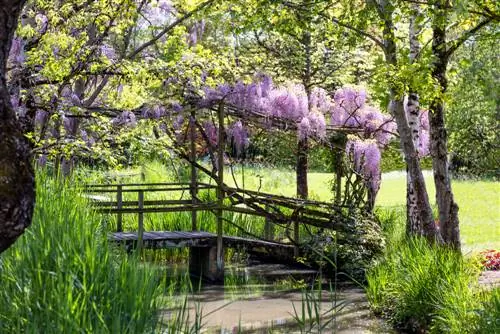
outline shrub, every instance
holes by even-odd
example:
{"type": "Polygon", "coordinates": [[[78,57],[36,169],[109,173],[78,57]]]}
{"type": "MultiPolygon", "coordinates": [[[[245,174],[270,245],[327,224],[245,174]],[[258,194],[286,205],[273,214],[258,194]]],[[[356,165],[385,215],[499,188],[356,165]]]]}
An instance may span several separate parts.
{"type": "Polygon", "coordinates": [[[500,270],[500,251],[494,250],[487,250],[480,253],[481,258],[481,262],[485,270],[500,270]]]}
{"type": "Polygon", "coordinates": [[[326,230],[320,232],[306,240],[303,248],[306,258],[310,261],[317,264],[323,265],[331,271],[335,270],[339,273],[343,273],[349,278],[364,282],[366,269],[372,265],[374,259],[378,257],[383,251],[385,242],[378,221],[373,217],[356,214],[352,217],[344,218],[342,222],[340,220],[336,223],[343,226],[338,231],[326,230]]]}

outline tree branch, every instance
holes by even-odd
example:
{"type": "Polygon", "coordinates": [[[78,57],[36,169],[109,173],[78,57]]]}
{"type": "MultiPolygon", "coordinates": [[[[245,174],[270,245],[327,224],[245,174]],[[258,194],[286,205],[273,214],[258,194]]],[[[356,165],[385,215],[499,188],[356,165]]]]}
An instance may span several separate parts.
{"type": "Polygon", "coordinates": [[[331,18],[331,19],[335,24],[353,31],[362,36],[366,37],[374,42],[380,47],[384,50],[384,45],[382,41],[375,36],[372,35],[363,30],[359,29],[355,27],[340,21],[336,18],[331,18]]]}
{"type": "Polygon", "coordinates": [[[447,49],[446,53],[447,57],[449,57],[464,43],[471,37],[481,29],[486,26],[494,20],[490,17],[485,19],[481,21],[474,27],[467,31],[463,33],[464,34],[455,40],[448,43],[451,43],[451,46],[447,49]]]}
{"type": "Polygon", "coordinates": [[[199,12],[205,8],[211,5],[215,0],[208,0],[200,5],[190,12],[189,12],[171,24],[167,26],[150,40],[144,43],[132,52],[128,54],[126,58],[131,59],[135,58],[139,53],[148,47],[152,45],[167,33],[186,20],[195,14],[199,12]]]}

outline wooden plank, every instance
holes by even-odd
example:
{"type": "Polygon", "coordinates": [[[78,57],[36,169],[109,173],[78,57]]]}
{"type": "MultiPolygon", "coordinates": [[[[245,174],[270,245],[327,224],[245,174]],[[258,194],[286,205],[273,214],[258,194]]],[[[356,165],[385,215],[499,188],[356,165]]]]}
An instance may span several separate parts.
{"type": "Polygon", "coordinates": [[[91,188],[110,187],[115,187],[115,188],[120,185],[126,187],[132,187],[153,186],[180,186],[184,185],[188,186],[190,184],[186,182],[161,182],[159,183],[128,183],[106,184],[88,184],[83,187],[87,188],[91,188]]]}
{"type": "MultiPolygon", "coordinates": [[[[123,189],[123,192],[136,192],[140,191],[147,192],[160,192],[181,191],[189,191],[190,187],[188,186],[184,186],[186,187],[166,188],[149,188],[127,189],[123,189]]],[[[87,191],[87,192],[92,193],[112,193],[116,192],[116,189],[92,189],[91,191],[87,191]]],[[[214,187],[209,187],[200,185],[198,189],[209,189],[214,187]]]]}
{"type": "Polygon", "coordinates": [[[168,207],[150,208],[147,207],[142,209],[136,208],[124,208],[120,210],[114,208],[106,209],[108,208],[102,209],[98,209],[97,212],[115,214],[120,212],[123,213],[136,213],[140,212],[147,213],[160,213],[177,212],[190,211],[194,209],[201,211],[207,211],[216,209],[218,205],[210,204],[205,205],[201,204],[195,205],[197,206],[188,205],[172,207],[168,207]]]}
{"type": "MultiPolygon", "coordinates": [[[[190,179],[190,192],[192,204],[195,205],[197,204],[197,196],[198,192],[197,177],[197,169],[194,163],[196,160],[196,133],[195,122],[196,116],[194,107],[191,112],[190,119],[190,158],[191,162],[190,179]]],[[[191,228],[193,231],[197,230],[197,211],[192,209],[191,214],[191,228]]]]}
{"type": "MultiPolygon", "coordinates": [[[[177,205],[192,204],[192,200],[145,200],[144,202],[144,206],[163,205],[177,205]]],[[[102,207],[117,207],[117,202],[113,201],[97,201],[92,203],[93,206],[101,208],[102,207]]],[[[126,207],[135,206],[137,205],[137,201],[122,201],[122,207],[126,207]]]]}

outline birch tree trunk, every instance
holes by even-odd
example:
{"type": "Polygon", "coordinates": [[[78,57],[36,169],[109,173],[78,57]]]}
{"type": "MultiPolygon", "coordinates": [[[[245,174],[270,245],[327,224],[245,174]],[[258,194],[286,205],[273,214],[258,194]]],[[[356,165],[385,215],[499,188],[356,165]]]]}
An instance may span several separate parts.
{"type": "MultiPolygon", "coordinates": [[[[420,165],[417,150],[413,142],[412,133],[405,114],[403,97],[398,93],[397,84],[390,84],[390,96],[391,102],[389,108],[396,121],[400,137],[400,141],[407,165],[408,171],[412,181],[415,193],[416,201],[422,223],[424,235],[430,242],[441,242],[440,237],[435,225],[426,187],[425,182],[420,165]]],[[[382,0],[377,4],[377,11],[383,23],[383,47],[386,61],[388,65],[397,66],[397,53],[395,32],[395,28],[392,16],[395,7],[387,0],[382,0]]]]}
{"type": "Polygon", "coordinates": [[[31,163],[30,147],[28,141],[21,132],[21,126],[12,107],[6,80],[6,66],[14,32],[17,26],[18,18],[25,1],[14,1],[0,0],[0,253],[9,248],[31,223],[35,198],[34,175],[31,163]]]}
{"type": "MultiPolygon", "coordinates": [[[[407,234],[412,235],[416,235],[423,234],[423,226],[417,204],[417,200],[411,176],[407,169],[407,234]]],[[[419,97],[415,89],[410,84],[410,90],[407,102],[406,111],[407,120],[412,134],[413,145],[418,148],[419,142],[419,116],[420,112],[419,101],[419,97]]],[[[416,60],[420,52],[420,44],[418,39],[421,29],[419,22],[420,10],[419,4],[414,3],[412,5],[412,10],[409,27],[410,57],[410,63],[413,64],[416,60]]]]}
{"type": "Polygon", "coordinates": [[[435,7],[435,17],[432,24],[433,31],[432,44],[432,52],[435,58],[433,65],[432,74],[433,77],[439,85],[440,93],[431,103],[429,116],[430,122],[430,130],[431,152],[434,178],[436,190],[436,197],[439,213],[440,231],[445,243],[460,251],[460,237],[458,211],[458,206],[454,201],[448,167],[447,146],[447,135],[444,117],[445,108],[443,96],[447,89],[447,81],[446,74],[449,57],[447,50],[446,39],[447,9],[448,3],[445,1],[437,1],[435,7]]]}

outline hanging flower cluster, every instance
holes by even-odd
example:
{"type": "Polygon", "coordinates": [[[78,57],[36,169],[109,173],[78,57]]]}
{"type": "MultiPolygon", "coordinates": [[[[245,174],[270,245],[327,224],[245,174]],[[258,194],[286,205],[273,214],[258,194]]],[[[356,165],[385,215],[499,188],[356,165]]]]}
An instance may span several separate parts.
{"type": "Polygon", "coordinates": [[[380,187],[381,179],[380,163],[381,159],[381,152],[378,143],[374,140],[363,140],[358,139],[354,140],[348,140],[346,147],[346,153],[352,158],[355,170],[364,177],[365,181],[375,196],[380,187]]]}
{"type": "Polygon", "coordinates": [[[240,155],[248,147],[250,142],[248,132],[246,128],[243,125],[241,121],[236,121],[229,127],[227,132],[228,138],[233,144],[236,150],[237,155],[240,155]]]}
{"type": "Polygon", "coordinates": [[[396,130],[396,124],[389,115],[382,114],[379,110],[366,104],[367,94],[364,89],[357,90],[350,87],[345,87],[336,91],[334,95],[334,104],[331,110],[331,123],[335,126],[363,129],[365,138],[374,138],[380,146],[384,146],[388,144],[396,130]]]}
{"type": "Polygon", "coordinates": [[[350,152],[354,160],[357,172],[363,175],[371,189],[376,193],[380,185],[380,149],[388,144],[396,129],[396,125],[390,116],[382,114],[379,110],[367,104],[367,94],[365,90],[346,87],[339,89],[333,94],[333,98],[324,90],[320,88],[313,89],[308,95],[302,85],[291,84],[283,87],[274,87],[271,79],[267,76],[262,76],[259,81],[247,85],[240,82],[233,86],[225,84],[214,88],[205,88],[205,98],[199,104],[203,107],[210,107],[222,100],[226,103],[238,108],[250,110],[260,113],[264,116],[274,117],[295,122],[297,126],[299,138],[315,137],[321,139],[326,137],[326,124],[325,115],[329,116],[331,125],[346,128],[361,129],[363,138],[348,142],[345,152],[350,152]]]}
{"type": "Polygon", "coordinates": [[[134,113],[130,111],[124,111],[116,117],[112,119],[111,123],[116,126],[124,126],[135,127],[137,124],[136,117],[134,113]]]}
{"type": "Polygon", "coordinates": [[[330,100],[326,91],[318,88],[311,93],[311,108],[309,108],[309,100],[306,91],[302,85],[296,85],[292,84],[284,87],[273,87],[271,78],[267,76],[262,76],[261,80],[250,84],[246,84],[239,82],[232,87],[226,84],[220,85],[215,88],[205,88],[205,95],[198,105],[201,107],[210,107],[221,101],[241,109],[248,110],[260,113],[264,116],[275,117],[290,121],[296,122],[298,130],[298,134],[300,138],[315,136],[319,138],[324,138],[326,134],[326,123],[324,114],[328,109],[330,105],[330,100]]]}
{"type": "Polygon", "coordinates": [[[428,156],[430,153],[430,135],[429,130],[430,132],[429,117],[429,110],[422,110],[419,116],[419,140],[417,148],[419,153],[419,156],[422,157],[428,156]]]}

